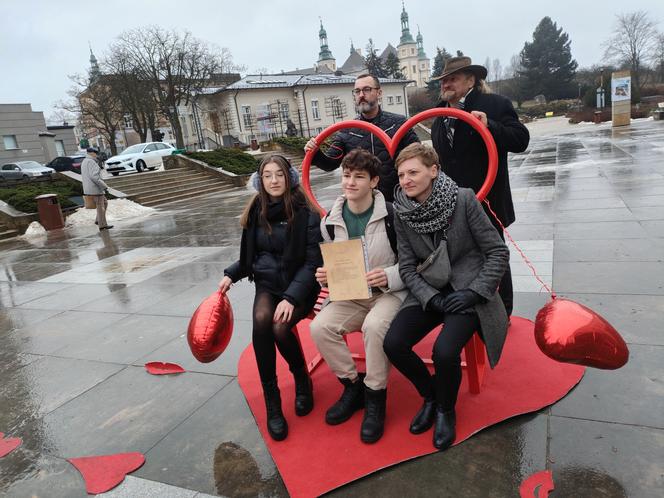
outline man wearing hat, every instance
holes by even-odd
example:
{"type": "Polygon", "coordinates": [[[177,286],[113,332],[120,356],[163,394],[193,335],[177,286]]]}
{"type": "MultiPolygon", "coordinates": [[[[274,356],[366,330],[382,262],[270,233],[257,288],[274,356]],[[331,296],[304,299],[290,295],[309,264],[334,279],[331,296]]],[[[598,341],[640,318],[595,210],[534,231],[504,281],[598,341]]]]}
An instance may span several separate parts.
{"type": "Polygon", "coordinates": [[[92,198],[96,207],[97,214],[95,223],[99,225],[99,230],[106,230],[114,227],[108,224],[106,218],[106,211],[107,201],[105,195],[105,191],[109,188],[101,177],[101,167],[97,161],[98,149],[94,147],[88,147],[86,156],[81,164],[81,171],[84,195],[88,196],[92,198]]]}
{"type": "MultiPolygon", "coordinates": [[[[498,153],[498,169],[496,179],[487,199],[502,224],[506,227],[515,221],[515,216],[508,176],[508,152],[523,152],[529,144],[529,131],[519,120],[510,100],[502,96],[491,94],[485,82],[487,71],[485,67],[472,64],[471,58],[463,56],[448,59],[441,75],[432,79],[441,80],[441,101],[437,107],[452,107],[470,112],[486,126],[496,142],[498,153]]],[[[440,158],[442,170],[461,187],[471,188],[476,192],[480,189],[486,177],[488,165],[487,149],[480,135],[468,124],[455,118],[439,117],[434,121],[431,131],[433,145],[440,158]]],[[[509,266],[500,284],[499,292],[509,317],[512,313],[513,297],[511,274],[509,266]]],[[[502,228],[484,204],[485,210],[504,241],[502,228]]]]}

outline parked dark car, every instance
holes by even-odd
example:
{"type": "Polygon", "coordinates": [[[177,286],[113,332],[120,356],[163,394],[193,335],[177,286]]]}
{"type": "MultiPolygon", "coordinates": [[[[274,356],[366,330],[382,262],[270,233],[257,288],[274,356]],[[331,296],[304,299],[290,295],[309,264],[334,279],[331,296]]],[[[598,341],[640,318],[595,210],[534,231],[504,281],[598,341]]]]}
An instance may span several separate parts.
{"type": "Polygon", "coordinates": [[[45,165],[51,168],[58,172],[65,171],[71,171],[80,174],[81,172],[81,164],[84,158],[85,158],[85,154],[76,154],[69,156],[63,156],[57,157],[45,165]]]}

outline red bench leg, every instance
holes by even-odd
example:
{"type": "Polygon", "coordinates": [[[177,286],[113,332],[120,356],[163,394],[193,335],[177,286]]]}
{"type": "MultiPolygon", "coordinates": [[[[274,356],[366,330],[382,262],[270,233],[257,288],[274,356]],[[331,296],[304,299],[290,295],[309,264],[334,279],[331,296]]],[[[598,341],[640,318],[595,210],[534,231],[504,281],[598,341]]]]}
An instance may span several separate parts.
{"type": "Polygon", "coordinates": [[[484,377],[486,364],[485,349],[484,345],[477,333],[475,333],[465,346],[464,349],[466,368],[466,373],[468,378],[469,390],[472,394],[477,394],[481,391],[481,387],[484,377]]]}

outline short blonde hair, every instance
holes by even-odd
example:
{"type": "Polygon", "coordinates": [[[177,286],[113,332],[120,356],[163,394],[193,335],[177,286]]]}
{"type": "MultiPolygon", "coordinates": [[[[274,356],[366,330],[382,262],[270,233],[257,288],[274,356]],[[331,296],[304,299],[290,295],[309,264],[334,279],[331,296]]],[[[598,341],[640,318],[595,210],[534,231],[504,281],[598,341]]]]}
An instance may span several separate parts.
{"type": "Polygon", "coordinates": [[[433,147],[417,142],[409,145],[400,152],[395,162],[395,168],[398,168],[405,161],[414,158],[419,158],[424,165],[431,168],[434,165],[439,165],[439,157],[433,147]]]}

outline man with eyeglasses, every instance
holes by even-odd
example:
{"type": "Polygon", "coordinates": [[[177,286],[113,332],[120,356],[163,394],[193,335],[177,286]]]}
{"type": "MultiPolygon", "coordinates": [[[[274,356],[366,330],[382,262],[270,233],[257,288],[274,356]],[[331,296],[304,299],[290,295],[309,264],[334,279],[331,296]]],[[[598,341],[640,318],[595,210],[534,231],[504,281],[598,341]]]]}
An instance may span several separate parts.
{"type": "MultiPolygon", "coordinates": [[[[393,160],[383,143],[370,132],[356,128],[347,128],[336,133],[329,148],[325,153],[319,149],[314,156],[312,162],[316,166],[326,171],[331,171],[339,167],[345,155],[353,149],[360,148],[370,152],[379,158],[382,164],[379,173],[380,180],[377,188],[384,196],[387,201],[392,202],[394,187],[399,183],[393,160]]],[[[364,73],[356,77],[353,91],[354,101],[360,115],[354,118],[372,123],[386,132],[391,138],[406,120],[405,116],[385,111],[380,107],[379,102],[382,92],[378,78],[372,75],[364,73]]],[[[419,140],[417,135],[410,129],[400,143],[394,157],[406,146],[419,140]]],[[[304,148],[305,152],[315,148],[319,145],[312,137],[304,148]]]]}

